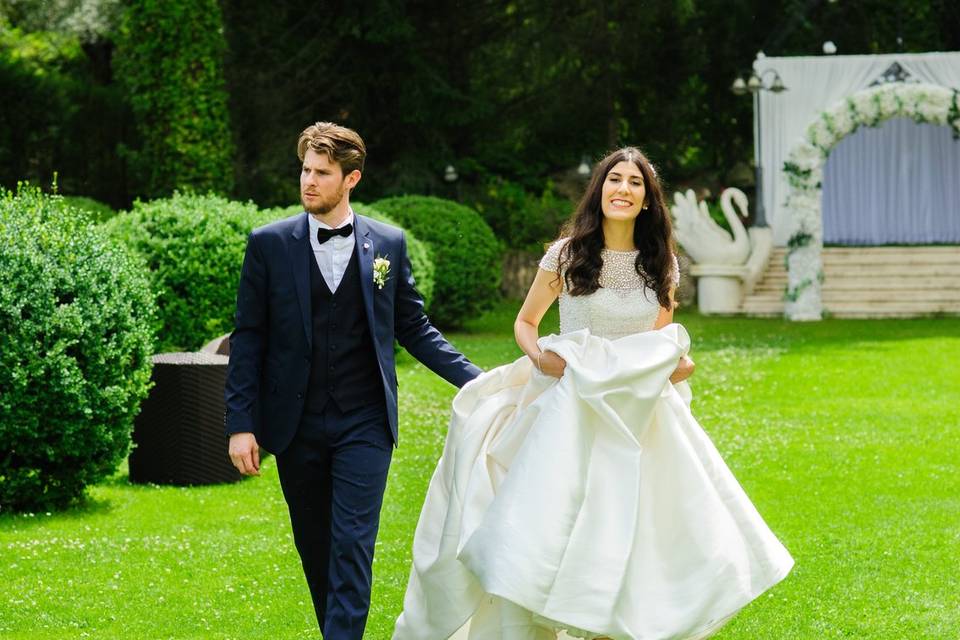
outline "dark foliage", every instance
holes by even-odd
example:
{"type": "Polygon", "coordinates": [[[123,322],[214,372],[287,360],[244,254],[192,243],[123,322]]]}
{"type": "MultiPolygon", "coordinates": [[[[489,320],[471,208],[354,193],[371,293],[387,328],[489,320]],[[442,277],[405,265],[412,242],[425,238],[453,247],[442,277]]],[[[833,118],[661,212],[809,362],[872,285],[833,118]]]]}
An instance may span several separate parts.
{"type": "MultiPolygon", "coordinates": [[[[560,184],[582,158],[592,160],[623,144],[639,144],[659,167],[668,186],[750,186],[752,151],[751,99],[728,91],[733,78],[748,71],[757,50],[770,55],[819,55],[822,41],[833,40],[842,54],[960,50],[960,6],[954,0],[831,2],[826,0],[726,1],[659,0],[645,3],[529,0],[461,3],[400,1],[297,3],[290,2],[130,0],[123,16],[90,20],[97,28],[82,37],[62,30],[78,21],[60,14],[70,3],[0,2],[0,25],[5,17],[14,29],[0,29],[0,88],[14,106],[0,111],[0,180],[9,187],[23,177],[49,183],[53,169],[60,170],[61,191],[94,197],[117,208],[186,183],[275,207],[297,200],[295,138],[308,123],[331,119],[355,128],[365,137],[370,155],[358,198],[368,201],[407,192],[454,198],[490,211],[541,198],[550,179],[560,184]],[[506,184],[501,200],[474,197],[492,185],[506,184]],[[26,37],[54,38],[56,47],[21,46],[26,37]],[[457,182],[443,180],[447,164],[456,168],[457,182]]],[[[530,235],[530,216],[520,215],[496,234],[517,247],[539,241],[530,235]]]]}

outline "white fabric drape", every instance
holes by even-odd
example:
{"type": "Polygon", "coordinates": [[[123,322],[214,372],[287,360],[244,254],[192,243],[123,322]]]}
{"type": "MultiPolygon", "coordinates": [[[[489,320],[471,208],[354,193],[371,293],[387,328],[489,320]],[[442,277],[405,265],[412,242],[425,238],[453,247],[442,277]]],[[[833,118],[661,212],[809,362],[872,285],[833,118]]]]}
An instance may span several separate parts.
{"type": "Polygon", "coordinates": [[[412,571],[393,640],[545,640],[603,635],[619,640],[703,639],[742,607],[785,577],[794,562],[761,518],[689,410],[689,386],[667,382],[679,358],[689,349],[689,336],[681,326],[675,324],[611,341],[591,335],[585,330],[540,339],[541,348],[559,353],[568,363],[560,381],[535,371],[526,357],[484,373],[457,393],[444,453],[432,479],[415,534],[412,571]]]}
{"type": "MultiPolygon", "coordinates": [[[[755,122],[759,115],[759,155],[763,172],[763,193],[767,220],[774,232],[774,242],[779,246],[785,245],[789,237],[790,229],[784,202],[788,193],[788,186],[782,171],[783,164],[790,150],[796,145],[806,128],[819,113],[844,97],[867,88],[896,61],[914,80],[950,87],[960,87],[960,52],[943,53],[865,55],[859,56],[769,57],[756,60],[753,67],[760,75],[772,69],[778,72],[788,90],[777,95],[765,90],[759,96],[759,112],[754,114],[755,122]]],[[[769,84],[772,74],[768,72],[764,78],[769,84]]]]}
{"type": "Polygon", "coordinates": [[[960,243],[960,140],[955,140],[949,127],[918,123],[903,117],[887,121],[877,128],[864,127],[842,140],[828,157],[824,172],[822,205],[824,242],[847,245],[960,243]]]}

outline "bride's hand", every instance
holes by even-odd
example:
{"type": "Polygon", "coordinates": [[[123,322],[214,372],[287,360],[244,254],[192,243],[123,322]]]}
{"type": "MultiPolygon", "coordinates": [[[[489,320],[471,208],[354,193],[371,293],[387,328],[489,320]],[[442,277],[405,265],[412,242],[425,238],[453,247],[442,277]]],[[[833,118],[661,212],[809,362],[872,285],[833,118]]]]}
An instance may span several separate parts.
{"type": "Polygon", "coordinates": [[[695,368],[695,364],[693,360],[687,356],[683,356],[680,360],[678,366],[670,377],[670,381],[675,384],[687,379],[692,376],[695,368]]]}
{"type": "Polygon", "coordinates": [[[558,378],[562,377],[567,362],[559,355],[551,351],[543,351],[539,357],[539,367],[542,373],[558,378]]]}

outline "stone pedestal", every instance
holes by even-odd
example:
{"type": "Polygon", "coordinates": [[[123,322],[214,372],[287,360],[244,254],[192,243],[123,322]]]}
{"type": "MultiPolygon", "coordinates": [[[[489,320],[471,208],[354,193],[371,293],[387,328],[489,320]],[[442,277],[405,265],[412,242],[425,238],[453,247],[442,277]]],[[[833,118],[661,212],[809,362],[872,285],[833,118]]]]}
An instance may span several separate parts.
{"type": "Polygon", "coordinates": [[[698,306],[701,313],[706,315],[717,314],[732,314],[740,312],[744,294],[743,287],[743,280],[748,273],[744,266],[697,264],[691,267],[691,274],[698,278],[697,285],[697,292],[698,306]]]}

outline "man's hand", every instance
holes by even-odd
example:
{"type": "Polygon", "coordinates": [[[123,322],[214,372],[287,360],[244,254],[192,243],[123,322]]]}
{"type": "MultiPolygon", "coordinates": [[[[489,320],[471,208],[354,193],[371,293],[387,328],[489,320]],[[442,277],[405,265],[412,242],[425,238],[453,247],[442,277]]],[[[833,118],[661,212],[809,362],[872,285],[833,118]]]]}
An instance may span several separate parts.
{"type": "Polygon", "coordinates": [[[678,366],[670,377],[670,382],[675,384],[687,379],[692,376],[695,368],[695,362],[687,356],[683,356],[680,360],[678,366]]]}
{"type": "Polygon", "coordinates": [[[260,464],[259,447],[253,433],[245,432],[232,434],[229,441],[229,455],[234,466],[244,475],[260,475],[260,464]]]}

